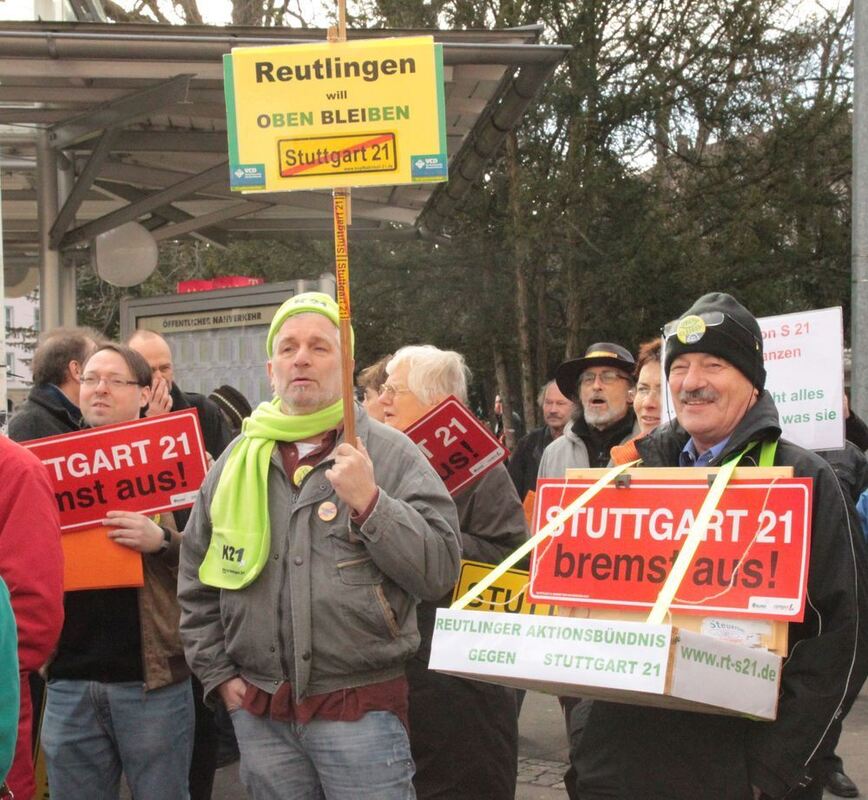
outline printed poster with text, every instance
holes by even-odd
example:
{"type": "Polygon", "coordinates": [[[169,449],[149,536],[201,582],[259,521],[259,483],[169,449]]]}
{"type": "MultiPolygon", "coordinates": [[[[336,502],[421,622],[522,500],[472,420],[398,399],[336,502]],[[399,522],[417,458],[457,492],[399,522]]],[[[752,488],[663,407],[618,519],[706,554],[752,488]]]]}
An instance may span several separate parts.
{"type": "MultiPolygon", "coordinates": [[[[650,610],[670,572],[709,489],[707,479],[637,479],[633,473],[629,487],[606,486],[534,551],[531,573],[530,597],[535,602],[637,611],[650,610]]],[[[677,612],[798,621],[803,618],[810,540],[812,481],[808,478],[760,478],[730,480],[670,609],[677,612]]],[[[592,479],[541,480],[538,484],[534,530],[538,530],[594,483],[592,479]]]]}
{"type": "Polygon", "coordinates": [[[133,511],[148,515],[179,508],[192,506],[207,471],[204,443],[196,409],[187,409],[131,422],[108,425],[24,443],[47,467],[53,486],[63,532],[86,529],[100,524],[110,510],[133,511]]]}
{"type": "Polygon", "coordinates": [[[224,59],[224,87],[227,111],[231,189],[237,191],[285,191],[438,182],[447,180],[447,156],[442,48],[430,36],[233,49],[224,59]]]}
{"type": "Polygon", "coordinates": [[[842,309],[835,307],[762,318],[758,319],[763,338],[764,362],[767,374],[766,386],[778,409],[784,438],[811,450],[838,449],[844,446],[843,384],[844,380],[842,309]]]}
{"type": "Polygon", "coordinates": [[[63,536],[61,542],[64,553],[64,591],[142,586],[143,581],[142,557],[137,551],[113,542],[109,537],[110,528],[102,525],[109,511],[132,511],[150,515],[192,505],[207,470],[204,444],[196,410],[188,409],[120,424],[108,425],[24,443],[45,465],[53,485],[63,536]]]}
{"type": "MultiPolygon", "coordinates": [[[[764,366],[767,374],[765,386],[777,406],[783,437],[807,449],[816,450],[839,449],[844,446],[843,384],[844,380],[842,311],[840,306],[781,315],[757,318],[763,341],[764,366]]],[[[664,394],[663,422],[675,419],[674,403],[668,389],[664,394]]],[[[661,363],[665,363],[665,344],[661,363]]]]}

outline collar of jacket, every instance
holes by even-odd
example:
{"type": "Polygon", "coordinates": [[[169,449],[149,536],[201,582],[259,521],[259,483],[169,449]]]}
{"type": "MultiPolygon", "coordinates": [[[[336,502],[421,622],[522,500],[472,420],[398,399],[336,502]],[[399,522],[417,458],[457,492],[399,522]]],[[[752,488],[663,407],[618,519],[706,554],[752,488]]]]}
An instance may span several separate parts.
{"type": "Polygon", "coordinates": [[[40,384],[32,387],[28,397],[30,401],[45,408],[50,411],[59,415],[67,415],[74,424],[78,425],[81,418],[81,411],[63,392],[60,388],[53,384],[40,384]]]}
{"type": "MultiPolygon", "coordinates": [[[[770,394],[764,390],[757,401],[747,412],[735,428],[726,446],[718,457],[709,466],[715,466],[724,462],[733,454],[739,452],[752,441],[756,442],[779,439],[781,434],[778,411],[770,394]]],[[[678,464],[678,455],[691,437],[675,419],[673,422],[660,426],[650,434],[636,441],[636,446],[644,466],[672,466],[678,464]]]]}
{"type": "MultiPolygon", "coordinates": [[[[341,424],[338,435],[331,453],[326,454],[321,461],[317,463],[305,477],[298,489],[298,498],[295,505],[299,507],[318,502],[331,494],[333,489],[329,481],[321,474],[323,470],[330,468],[334,462],[333,452],[343,441],[343,425],[341,424]]],[[[372,422],[360,404],[354,400],[356,428],[356,434],[367,448],[369,434],[372,422]]],[[[289,482],[278,447],[275,447],[271,457],[271,463],[289,482]]]]}
{"type": "Polygon", "coordinates": [[[180,388],[174,380],[170,391],[170,395],[172,399],[172,411],[190,408],[191,404],[186,397],[184,392],[180,388]]]}
{"type": "Polygon", "coordinates": [[[574,438],[586,438],[594,435],[604,439],[611,439],[617,443],[628,437],[636,426],[636,419],[633,407],[629,406],[625,416],[610,427],[600,431],[596,430],[592,431],[582,414],[574,422],[565,429],[564,433],[572,433],[574,438]]]}

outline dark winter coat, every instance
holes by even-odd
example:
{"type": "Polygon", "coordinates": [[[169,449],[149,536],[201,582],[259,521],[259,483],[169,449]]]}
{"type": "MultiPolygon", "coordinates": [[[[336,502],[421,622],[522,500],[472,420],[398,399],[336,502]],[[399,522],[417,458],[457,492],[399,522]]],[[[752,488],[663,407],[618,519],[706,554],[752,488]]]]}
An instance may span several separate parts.
{"type": "Polygon", "coordinates": [[[32,388],[27,399],[15,412],[10,419],[8,426],[8,436],[14,441],[21,442],[78,431],[81,424],[81,414],[69,400],[65,400],[59,388],[51,384],[39,384],[32,388]]]}
{"type": "MultiPolygon", "coordinates": [[[[854,527],[843,492],[828,464],[816,454],[782,440],[776,450],[775,466],[793,466],[795,476],[813,478],[812,538],[805,621],[789,625],[789,655],[784,663],[777,719],[771,723],[741,718],[595,702],[583,737],[577,766],[579,797],[599,797],[587,780],[594,763],[609,762],[620,783],[619,800],[697,800],[751,800],[753,785],[772,798],[780,798],[807,777],[813,759],[852,682],[865,679],[865,660],[855,653],[860,621],[868,619],[864,601],[857,600],[856,567],[853,541],[854,527]]],[[[780,439],[778,412],[768,392],[744,416],[714,466],[724,462],[751,442],[780,439]]],[[[646,467],[677,466],[679,454],[690,436],[674,422],[635,442],[646,467]]],[[[759,448],[747,454],[741,463],[755,466],[759,448]]]]}
{"type": "MultiPolygon", "coordinates": [[[[418,608],[419,627],[422,641],[418,653],[406,664],[410,693],[410,741],[416,768],[415,784],[418,800],[511,800],[515,797],[518,741],[516,692],[510,688],[454,677],[427,670],[437,606],[447,607],[451,600],[451,593],[436,603],[422,602],[418,608]]],[[[523,509],[505,467],[500,464],[454,498],[460,524],[462,555],[464,559],[497,564],[527,539],[527,532],[523,509]]]]}
{"type": "Polygon", "coordinates": [[[530,432],[518,442],[510,457],[508,464],[508,471],[518,493],[519,498],[523,501],[528,491],[535,491],[540,462],[545,448],[553,441],[549,426],[544,426],[530,432]]]}

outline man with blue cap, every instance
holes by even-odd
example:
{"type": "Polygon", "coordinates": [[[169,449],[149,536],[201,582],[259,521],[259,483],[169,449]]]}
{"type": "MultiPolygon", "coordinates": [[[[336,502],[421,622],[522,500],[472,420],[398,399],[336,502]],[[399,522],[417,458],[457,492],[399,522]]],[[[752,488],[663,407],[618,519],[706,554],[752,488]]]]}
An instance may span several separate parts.
{"type": "Polygon", "coordinates": [[[307,292],[288,299],[275,314],[267,338],[267,371],[275,397],[255,410],[204,482],[185,532],[180,568],[181,629],[188,661],[203,684],[207,702],[223,702],[231,715],[240,745],[242,779],[252,800],[324,796],[341,800],[405,800],[413,797],[413,766],[407,733],[407,688],[403,663],[417,648],[416,602],[442,597],[457,581],[459,562],[458,525],[454,504],[433,468],[407,437],[368,418],[362,407],[356,406],[356,442],[343,442],[338,308],[331,296],[307,292]]]}

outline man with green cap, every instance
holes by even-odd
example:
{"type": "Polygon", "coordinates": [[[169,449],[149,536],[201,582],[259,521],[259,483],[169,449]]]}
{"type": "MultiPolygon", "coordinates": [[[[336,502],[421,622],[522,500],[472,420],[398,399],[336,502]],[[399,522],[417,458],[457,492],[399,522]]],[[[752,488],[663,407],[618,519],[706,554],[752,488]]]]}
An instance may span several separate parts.
{"type": "Polygon", "coordinates": [[[241,751],[242,779],[252,800],[322,796],[360,800],[413,799],[413,767],[407,734],[407,688],[403,664],[420,644],[415,615],[417,600],[441,598],[457,580],[459,564],[458,522],[454,504],[434,470],[409,438],[370,419],[356,406],[356,442],[343,442],[338,309],[332,297],[307,292],[288,299],[277,312],[267,335],[267,372],[276,397],[256,409],[205,480],[185,531],[180,568],[181,630],[188,661],[205,688],[206,702],[223,702],[232,718],[241,751]]]}

